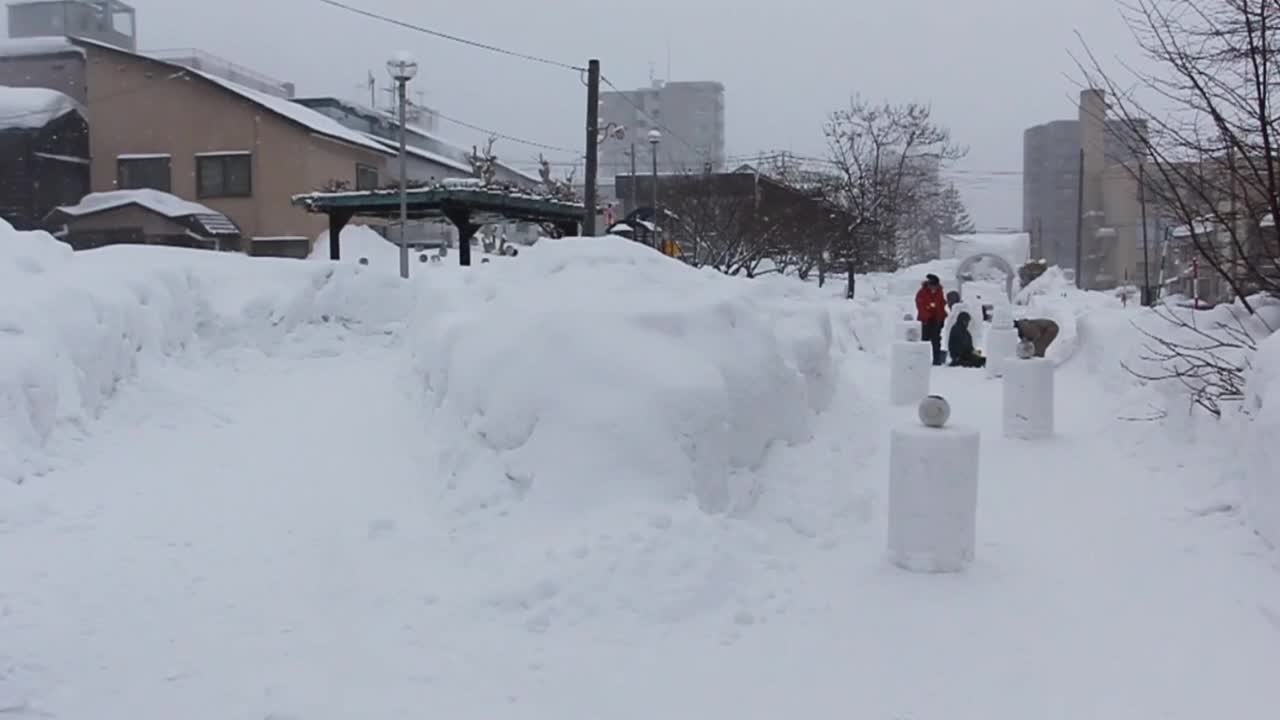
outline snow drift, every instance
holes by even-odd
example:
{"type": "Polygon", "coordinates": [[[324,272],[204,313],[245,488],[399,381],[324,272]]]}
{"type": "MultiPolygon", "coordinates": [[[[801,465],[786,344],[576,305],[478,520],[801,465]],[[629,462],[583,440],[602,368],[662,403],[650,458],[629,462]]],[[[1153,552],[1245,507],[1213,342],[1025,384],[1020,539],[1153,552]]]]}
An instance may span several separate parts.
{"type": "Polygon", "coordinates": [[[520,262],[491,265],[450,287],[433,286],[413,333],[430,401],[436,408],[434,434],[447,438],[445,477],[455,478],[445,488],[465,510],[484,507],[516,497],[566,511],[637,499],[666,502],[693,497],[705,511],[724,511],[751,499],[750,475],[776,443],[797,443],[809,437],[811,418],[829,399],[833,381],[831,320],[823,306],[795,296],[787,298],[778,289],[691,268],[623,239],[550,240],[521,255],[520,262]],[[778,333],[776,318],[785,315],[796,321],[785,334],[778,333]]]}
{"type": "Polygon", "coordinates": [[[1246,426],[1243,492],[1247,511],[1254,527],[1273,547],[1280,547],[1280,452],[1275,440],[1280,436],[1280,333],[1274,333],[1261,344],[1253,360],[1253,369],[1248,378],[1246,406],[1253,415],[1253,421],[1246,426]]]}
{"type": "Polygon", "coordinates": [[[0,221],[0,282],[7,289],[0,301],[0,477],[18,482],[52,467],[47,446],[57,427],[80,428],[100,412],[120,383],[137,376],[148,361],[247,345],[269,351],[302,325],[336,322],[358,330],[377,332],[407,316],[413,300],[396,277],[357,266],[332,266],[284,260],[256,260],[241,256],[171,248],[115,246],[74,254],[69,247],[43,232],[18,232],[0,221]]]}

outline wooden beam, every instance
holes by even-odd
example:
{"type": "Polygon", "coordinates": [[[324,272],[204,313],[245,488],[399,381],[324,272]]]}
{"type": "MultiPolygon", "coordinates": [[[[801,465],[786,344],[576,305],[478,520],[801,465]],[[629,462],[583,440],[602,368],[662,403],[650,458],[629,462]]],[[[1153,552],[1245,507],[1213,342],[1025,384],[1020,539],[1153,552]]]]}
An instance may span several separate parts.
{"type": "Polygon", "coordinates": [[[329,238],[330,260],[335,261],[340,260],[340,236],[341,232],[352,218],[354,213],[349,210],[335,208],[328,213],[329,221],[329,238]]]}

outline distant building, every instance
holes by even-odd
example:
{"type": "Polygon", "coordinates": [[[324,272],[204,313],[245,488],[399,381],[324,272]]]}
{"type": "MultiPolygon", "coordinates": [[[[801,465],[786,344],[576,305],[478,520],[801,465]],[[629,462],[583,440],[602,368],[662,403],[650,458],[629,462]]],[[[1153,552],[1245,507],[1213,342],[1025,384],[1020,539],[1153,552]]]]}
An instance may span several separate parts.
{"type": "Polygon", "coordinates": [[[306,255],[314,238],[327,226],[324,219],[291,205],[292,195],[334,185],[377,186],[386,180],[388,161],[397,154],[381,143],[291,101],[235,84],[212,75],[90,40],[40,40],[36,49],[29,40],[0,45],[0,84],[42,87],[68,87],[88,107],[91,190],[97,192],[132,189],[153,189],[204,205],[231,218],[244,235],[243,249],[253,254],[306,255]]]}
{"type": "Polygon", "coordinates": [[[76,201],[88,191],[90,169],[88,128],[83,107],[64,93],[49,89],[0,87],[0,217],[18,229],[26,230],[40,227],[45,215],[56,206],[76,201]]]}
{"type": "Polygon", "coordinates": [[[1023,176],[1023,229],[1032,235],[1033,255],[1047,260],[1049,264],[1078,270],[1086,288],[1109,288],[1132,283],[1139,272],[1131,246],[1116,252],[1112,246],[1118,242],[1133,244],[1142,231],[1131,216],[1137,200],[1136,180],[1127,185],[1118,181],[1117,168],[1132,167],[1139,156],[1140,138],[1133,137],[1133,130],[1145,134],[1148,126],[1140,121],[1134,129],[1121,120],[1107,118],[1106,98],[1100,90],[1087,90],[1082,93],[1077,119],[1054,121],[1027,129],[1024,133],[1023,176]],[[1077,232],[1084,237],[1082,252],[1083,270],[1076,268],[1077,232]],[[1080,197],[1082,148],[1084,152],[1084,196],[1080,197]],[[1115,208],[1116,217],[1107,218],[1107,208],[1115,208]],[[1118,196],[1132,193],[1134,198],[1118,196]]]}
{"type": "Polygon", "coordinates": [[[626,128],[623,140],[608,138],[600,145],[599,174],[602,179],[631,173],[632,163],[631,152],[634,147],[637,171],[641,173],[652,169],[651,147],[647,137],[650,130],[658,130],[664,134],[658,146],[659,173],[700,172],[708,168],[714,172],[722,171],[726,162],[725,139],[725,89],[720,82],[655,82],[651,87],[627,91],[601,92],[600,125],[606,129],[610,124],[626,128]]]}
{"type": "Polygon", "coordinates": [[[133,7],[119,0],[14,0],[8,3],[8,34],[12,39],[74,36],[93,40],[131,51],[137,50],[136,13],[133,7]]]}

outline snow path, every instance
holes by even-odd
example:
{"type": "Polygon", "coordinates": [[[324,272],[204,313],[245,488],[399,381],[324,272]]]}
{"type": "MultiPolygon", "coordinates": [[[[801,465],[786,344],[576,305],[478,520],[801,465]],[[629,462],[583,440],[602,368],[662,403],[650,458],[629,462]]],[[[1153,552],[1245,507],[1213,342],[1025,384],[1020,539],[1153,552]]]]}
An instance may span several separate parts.
{"type": "Polygon", "coordinates": [[[707,518],[686,507],[581,517],[571,527],[548,528],[520,512],[458,522],[437,512],[427,491],[431,462],[402,347],[325,334],[274,358],[250,350],[149,370],[146,383],[127,389],[75,453],[85,461],[0,495],[0,708],[30,706],[10,717],[337,719],[350,717],[593,718],[826,718],[969,720],[1255,717],[1280,703],[1280,576],[1273,556],[1221,504],[1232,500],[1203,448],[1172,448],[1152,424],[1114,422],[1113,405],[1089,377],[1071,368],[1059,374],[1059,440],[1034,445],[999,437],[1000,388],[976,371],[943,369],[934,386],[953,401],[953,421],[984,429],[978,564],[965,576],[912,576],[883,563],[886,431],[912,412],[881,410],[887,377],[882,366],[853,357],[841,395],[810,445],[778,449],[761,473],[757,507],[736,518],[707,518]]]}

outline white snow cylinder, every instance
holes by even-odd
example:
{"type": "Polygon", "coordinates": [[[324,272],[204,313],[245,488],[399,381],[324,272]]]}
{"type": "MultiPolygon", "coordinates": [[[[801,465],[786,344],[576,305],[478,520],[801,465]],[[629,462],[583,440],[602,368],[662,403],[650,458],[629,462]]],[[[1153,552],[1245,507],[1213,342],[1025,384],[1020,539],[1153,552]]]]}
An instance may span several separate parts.
{"type": "Polygon", "coordinates": [[[910,342],[900,341],[893,344],[891,351],[890,383],[891,403],[895,405],[915,405],[930,393],[930,377],[933,357],[931,344],[927,342],[910,342]]]}
{"type": "Polygon", "coordinates": [[[893,564],[913,572],[937,573],[961,571],[973,560],[976,542],[980,436],[978,431],[961,427],[932,428],[911,424],[892,429],[890,442],[888,542],[888,557],[893,564]]]}
{"type": "Polygon", "coordinates": [[[1005,361],[1003,385],[1003,431],[1005,437],[1026,440],[1046,439],[1054,434],[1055,399],[1054,364],[1045,358],[1016,359],[1012,358],[1005,361]]]}
{"type": "Polygon", "coordinates": [[[1018,333],[1016,329],[1010,328],[1001,328],[993,325],[987,332],[985,336],[985,353],[987,360],[986,368],[988,377],[1001,377],[1004,372],[1005,364],[1015,357],[1018,340],[1018,333]]]}

